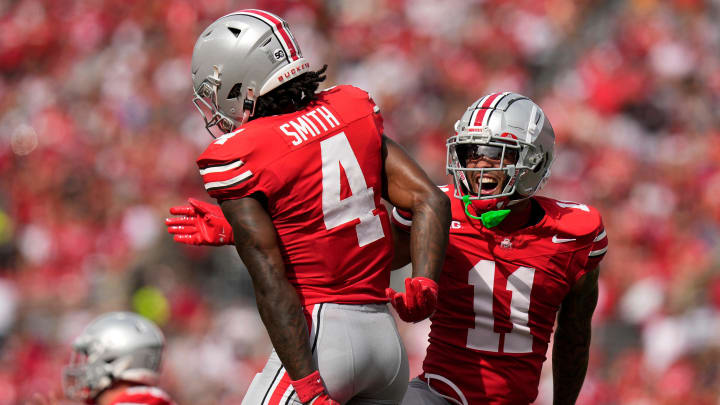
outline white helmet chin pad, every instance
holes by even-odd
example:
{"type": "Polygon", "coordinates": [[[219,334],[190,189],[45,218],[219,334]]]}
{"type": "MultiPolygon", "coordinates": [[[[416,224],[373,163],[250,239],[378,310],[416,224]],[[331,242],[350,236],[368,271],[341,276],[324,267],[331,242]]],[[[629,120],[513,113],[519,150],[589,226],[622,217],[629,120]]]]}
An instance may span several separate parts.
{"type": "Polygon", "coordinates": [[[455,197],[460,198],[467,194],[472,200],[495,200],[499,203],[504,200],[523,199],[533,195],[546,183],[554,156],[554,145],[555,137],[551,124],[540,107],[528,98],[516,93],[505,92],[486,95],[475,101],[455,124],[455,134],[446,141],[447,150],[446,171],[453,176],[455,187],[455,197]],[[500,163],[497,167],[468,168],[463,158],[468,147],[480,150],[484,147],[492,147],[497,150],[495,157],[500,163]],[[499,192],[488,194],[482,193],[480,184],[474,192],[469,181],[472,172],[480,172],[474,178],[492,177],[493,173],[502,172],[505,180],[499,192]],[[504,163],[507,156],[513,156],[515,164],[504,163]]]}

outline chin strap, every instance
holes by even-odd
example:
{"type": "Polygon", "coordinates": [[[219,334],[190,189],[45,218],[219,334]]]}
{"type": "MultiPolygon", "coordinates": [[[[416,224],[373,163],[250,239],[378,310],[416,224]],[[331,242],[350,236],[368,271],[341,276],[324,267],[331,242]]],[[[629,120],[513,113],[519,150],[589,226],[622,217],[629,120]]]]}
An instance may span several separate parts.
{"type": "Polygon", "coordinates": [[[483,213],[479,216],[475,216],[470,213],[468,208],[471,204],[470,195],[463,195],[462,200],[463,201],[466,215],[473,219],[480,220],[485,228],[490,228],[494,227],[498,225],[509,215],[510,211],[509,209],[495,210],[488,211],[483,213]]]}
{"type": "Polygon", "coordinates": [[[250,117],[254,115],[255,103],[254,89],[249,88],[245,99],[243,103],[243,114],[240,126],[248,122],[250,117]]]}

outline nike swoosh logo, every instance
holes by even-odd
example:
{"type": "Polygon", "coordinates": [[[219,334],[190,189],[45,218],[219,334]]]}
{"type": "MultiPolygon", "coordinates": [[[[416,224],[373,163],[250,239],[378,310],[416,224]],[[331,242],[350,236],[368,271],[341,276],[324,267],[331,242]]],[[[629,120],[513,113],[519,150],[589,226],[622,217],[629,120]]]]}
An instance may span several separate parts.
{"type": "Polygon", "coordinates": [[[558,235],[554,235],[552,238],[552,242],[555,243],[565,243],[573,241],[577,240],[575,238],[571,238],[567,239],[558,238],[558,235]]]}

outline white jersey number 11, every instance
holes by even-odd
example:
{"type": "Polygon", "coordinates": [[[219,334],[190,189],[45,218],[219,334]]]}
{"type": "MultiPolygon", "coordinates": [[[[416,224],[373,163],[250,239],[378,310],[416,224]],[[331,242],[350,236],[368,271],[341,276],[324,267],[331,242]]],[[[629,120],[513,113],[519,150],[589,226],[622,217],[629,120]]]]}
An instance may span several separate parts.
{"type": "Polygon", "coordinates": [[[474,287],[474,298],[473,307],[475,315],[475,327],[468,330],[467,347],[472,349],[495,352],[500,352],[500,336],[504,335],[503,353],[527,353],[532,352],[533,339],[528,325],[530,298],[534,279],[535,269],[521,266],[507,277],[505,289],[501,291],[494,291],[496,270],[494,261],[480,260],[469,272],[468,282],[474,287]],[[510,294],[509,320],[504,320],[508,327],[505,332],[495,332],[496,323],[502,320],[496,319],[493,307],[503,300],[495,300],[494,295],[510,294]]]}

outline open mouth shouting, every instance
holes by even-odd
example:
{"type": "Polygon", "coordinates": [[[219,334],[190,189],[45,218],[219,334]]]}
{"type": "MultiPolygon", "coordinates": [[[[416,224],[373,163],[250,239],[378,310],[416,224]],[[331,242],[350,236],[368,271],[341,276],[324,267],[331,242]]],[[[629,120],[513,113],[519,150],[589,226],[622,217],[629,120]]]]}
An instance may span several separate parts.
{"type": "Polygon", "coordinates": [[[479,196],[489,196],[499,194],[501,193],[503,185],[504,175],[498,172],[496,173],[484,173],[482,176],[480,173],[474,174],[472,183],[475,189],[473,191],[477,193],[479,188],[479,196]]]}

